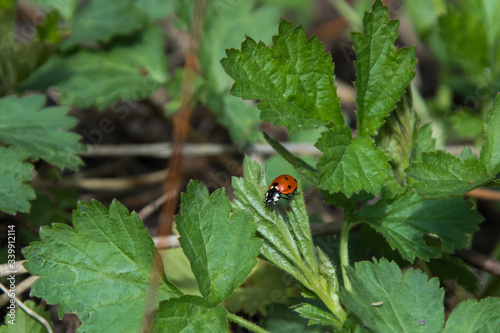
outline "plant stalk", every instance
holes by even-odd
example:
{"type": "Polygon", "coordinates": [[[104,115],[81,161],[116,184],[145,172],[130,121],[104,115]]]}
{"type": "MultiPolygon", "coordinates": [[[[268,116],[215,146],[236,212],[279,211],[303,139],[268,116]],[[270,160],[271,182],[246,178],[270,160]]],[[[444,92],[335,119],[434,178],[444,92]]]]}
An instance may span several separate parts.
{"type": "Polygon", "coordinates": [[[339,319],[340,327],[336,327],[339,331],[342,327],[342,323],[343,324],[347,317],[346,313],[343,308],[338,301],[338,299],[334,300],[327,295],[320,289],[321,292],[316,292],[316,293],[324,303],[331,312],[339,319]]]}
{"type": "Polygon", "coordinates": [[[344,283],[344,287],[345,287],[347,291],[352,291],[352,287],[350,282],[347,276],[346,269],[349,265],[348,241],[349,233],[353,225],[349,220],[349,216],[346,216],[342,227],[340,239],[340,257],[342,273],[344,283]]]}
{"type": "Polygon", "coordinates": [[[342,16],[345,20],[347,20],[352,29],[353,31],[362,27],[362,20],[358,15],[356,11],[344,0],[329,0],[329,2],[342,16]]]}
{"type": "Polygon", "coordinates": [[[318,282],[317,278],[313,277],[310,273],[305,267],[301,257],[299,257],[297,261],[298,261],[299,267],[301,269],[310,285],[312,286],[312,290],[324,303],[327,307],[339,320],[339,327],[335,327],[339,330],[342,328],[342,324],[346,319],[347,316],[337,297],[337,299],[332,299],[328,294],[322,287],[318,282]]]}
{"type": "Polygon", "coordinates": [[[240,317],[232,313],[228,312],[227,317],[230,320],[236,323],[241,326],[246,328],[253,332],[258,333],[270,333],[266,330],[260,327],[247,320],[240,317]]]}

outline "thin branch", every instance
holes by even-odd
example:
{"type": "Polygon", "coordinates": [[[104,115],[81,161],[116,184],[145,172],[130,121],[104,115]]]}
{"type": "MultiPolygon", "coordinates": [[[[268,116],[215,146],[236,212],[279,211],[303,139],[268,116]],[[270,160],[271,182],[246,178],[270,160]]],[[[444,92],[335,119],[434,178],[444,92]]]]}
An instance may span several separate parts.
{"type": "Polygon", "coordinates": [[[179,236],[177,235],[170,235],[166,236],[157,236],[153,237],[153,242],[154,240],[155,245],[159,250],[163,250],[167,249],[180,247],[180,244],[178,240],[179,236]]]}
{"type": "Polygon", "coordinates": [[[17,261],[14,263],[14,267],[11,267],[11,264],[7,263],[3,264],[0,264],[0,278],[12,275],[12,274],[17,275],[28,273],[28,271],[24,268],[23,263],[27,260],[19,260],[21,261],[17,261]]]}
{"type": "Polygon", "coordinates": [[[36,179],[32,184],[36,186],[45,187],[76,188],[92,191],[112,191],[110,192],[122,191],[149,185],[160,184],[164,179],[166,175],[166,171],[164,170],[129,177],[119,178],[79,178],[65,179],[59,182],[43,181],[45,180],[36,179]]]}
{"type": "MultiPolygon", "coordinates": [[[[91,158],[110,157],[135,157],[168,158],[172,157],[173,147],[172,143],[154,143],[150,144],[135,144],[113,145],[87,145],[87,151],[81,154],[82,156],[91,158]]],[[[185,143],[183,147],[183,157],[215,156],[229,154],[256,153],[266,155],[271,155],[276,153],[274,149],[267,144],[255,144],[251,146],[237,146],[229,144],[199,143],[185,143]]],[[[295,154],[319,156],[323,154],[310,143],[282,143],[288,150],[295,154]]]]}
{"type": "Polygon", "coordinates": [[[141,209],[138,213],[139,216],[143,221],[152,214],[159,208],[163,205],[164,202],[168,199],[170,195],[173,195],[173,193],[166,193],[161,196],[141,209]]]}
{"type": "MultiPolygon", "coordinates": [[[[87,151],[82,153],[81,155],[88,158],[115,157],[136,157],[167,158],[172,157],[173,147],[172,143],[152,143],[148,144],[137,144],[109,145],[104,144],[96,145],[87,145],[87,151]]],[[[200,143],[185,143],[183,146],[183,157],[217,156],[228,154],[235,154],[252,153],[264,155],[272,155],[277,153],[269,144],[261,144],[257,143],[250,146],[237,146],[230,144],[200,143]]],[[[321,156],[322,152],[320,151],[310,143],[297,143],[283,142],[282,145],[293,154],[317,156],[321,156]]],[[[451,145],[443,148],[448,152],[452,154],[459,154],[465,147],[465,145],[451,145]]],[[[473,153],[477,154],[479,151],[477,147],[469,147],[473,153]]]]}
{"type": "Polygon", "coordinates": [[[464,250],[459,249],[454,252],[454,256],[456,256],[460,258],[471,265],[479,269],[483,270],[492,274],[500,277],[500,261],[475,251],[466,249],[464,250]]]}
{"type": "MultiPolygon", "coordinates": [[[[29,276],[29,277],[25,279],[18,284],[16,286],[16,292],[17,294],[21,294],[27,290],[30,289],[35,280],[36,280],[40,277],[37,276],[29,276]]],[[[8,294],[3,294],[1,295],[0,296],[0,308],[2,307],[8,303],[10,298],[8,294]]]]}
{"type": "Polygon", "coordinates": [[[479,188],[468,192],[466,196],[472,197],[478,199],[488,200],[495,201],[500,201],[500,193],[499,191],[495,191],[483,188],[479,188]]]}
{"type": "MultiPolygon", "coordinates": [[[[25,304],[16,297],[10,297],[16,301],[16,302],[24,311],[37,320],[46,328],[48,333],[53,333],[52,327],[50,325],[48,321],[37,313],[28,308],[25,304]]],[[[0,287],[4,292],[10,296],[9,291],[2,283],[0,283],[0,287]]]]}
{"type": "Polygon", "coordinates": [[[330,0],[329,2],[332,7],[334,7],[341,16],[349,22],[349,24],[353,30],[359,30],[362,25],[362,19],[354,9],[350,5],[347,1],[343,0],[330,0]]]}

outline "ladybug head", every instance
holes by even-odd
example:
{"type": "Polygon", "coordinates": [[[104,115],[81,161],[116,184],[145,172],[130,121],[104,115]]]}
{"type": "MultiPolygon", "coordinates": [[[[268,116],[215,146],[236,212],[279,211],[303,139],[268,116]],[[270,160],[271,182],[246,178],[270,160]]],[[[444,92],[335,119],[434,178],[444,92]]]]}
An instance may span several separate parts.
{"type": "Polygon", "coordinates": [[[273,187],[266,192],[264,201],[266,204],[276,204],[276,202],[280,199],[281,195],[281,194],[277,188],[273,187]]]}

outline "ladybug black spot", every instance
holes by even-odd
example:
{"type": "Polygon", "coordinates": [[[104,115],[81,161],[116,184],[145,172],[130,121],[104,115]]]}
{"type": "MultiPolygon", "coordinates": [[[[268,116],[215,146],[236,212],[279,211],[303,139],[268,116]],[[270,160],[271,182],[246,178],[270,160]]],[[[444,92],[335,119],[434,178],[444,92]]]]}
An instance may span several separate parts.
{"type": "Polygon", "coordinates": [[[288,185],[288,188],[291,189],[291,187],[292,186],[288,185]]]}

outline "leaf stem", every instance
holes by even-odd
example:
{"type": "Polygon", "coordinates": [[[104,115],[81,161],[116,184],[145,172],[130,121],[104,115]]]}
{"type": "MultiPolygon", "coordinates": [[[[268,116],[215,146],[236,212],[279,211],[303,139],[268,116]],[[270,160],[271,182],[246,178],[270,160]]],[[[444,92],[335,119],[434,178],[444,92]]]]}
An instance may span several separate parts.
{"type": "Polygon", "coordinates": [[[347,20],[352,29],[353,30],[358,29],[363,26],[362,25],[362,21],[357,12],[344,0],[329,0],[329,3],[340,13],[343,18],[347,20]]]}
{"type": "Polygon", "coordinates": [[[312,288],[311,289],[324,303],[327,307],[340,321],[340,326],[336,328],[341,330],[343,322],[346,320],[346,314],[339,301],[337,296],[335,300],[324,290],[318,280],[311,276],[309,272],[304,266],[303,262],[299,261],[300,265],[300,269],[301,269],[312,288]]]}
{"type": "Polygon", "coordinates": [[[344,283],[344,287],[349,291],[352,291],[352,287],[347,275],[346,271],[346,267],[349,266],[348,240],[349,233],[354,224],[350,223],[349,216],[346,215],[343,226],[342,227],[340,239],[340,257],[342,273],[344,283]]]}
{"type": "Polygon", "coordinates": [[[256,325],[251,322],[236,315],[232,313],[228,312],[227,317],[227,318],[235,323],[252,331],[256,333],[269,333],[269,332],[256,325]]]}
{"type": "Polygon", "coordinates": [[[316,293],[324,303],[327,307],[339,320],[339,326],[334,328],[338,329],[336,330],[340,330],[342,329],[342,325],[346,319],[347,317],[346,313],[338,300],[338,297],[335,298],[337,299],[333,299],[327,295],[324,291],[320,289],[320,292],[316,292],[316,293]]]}

